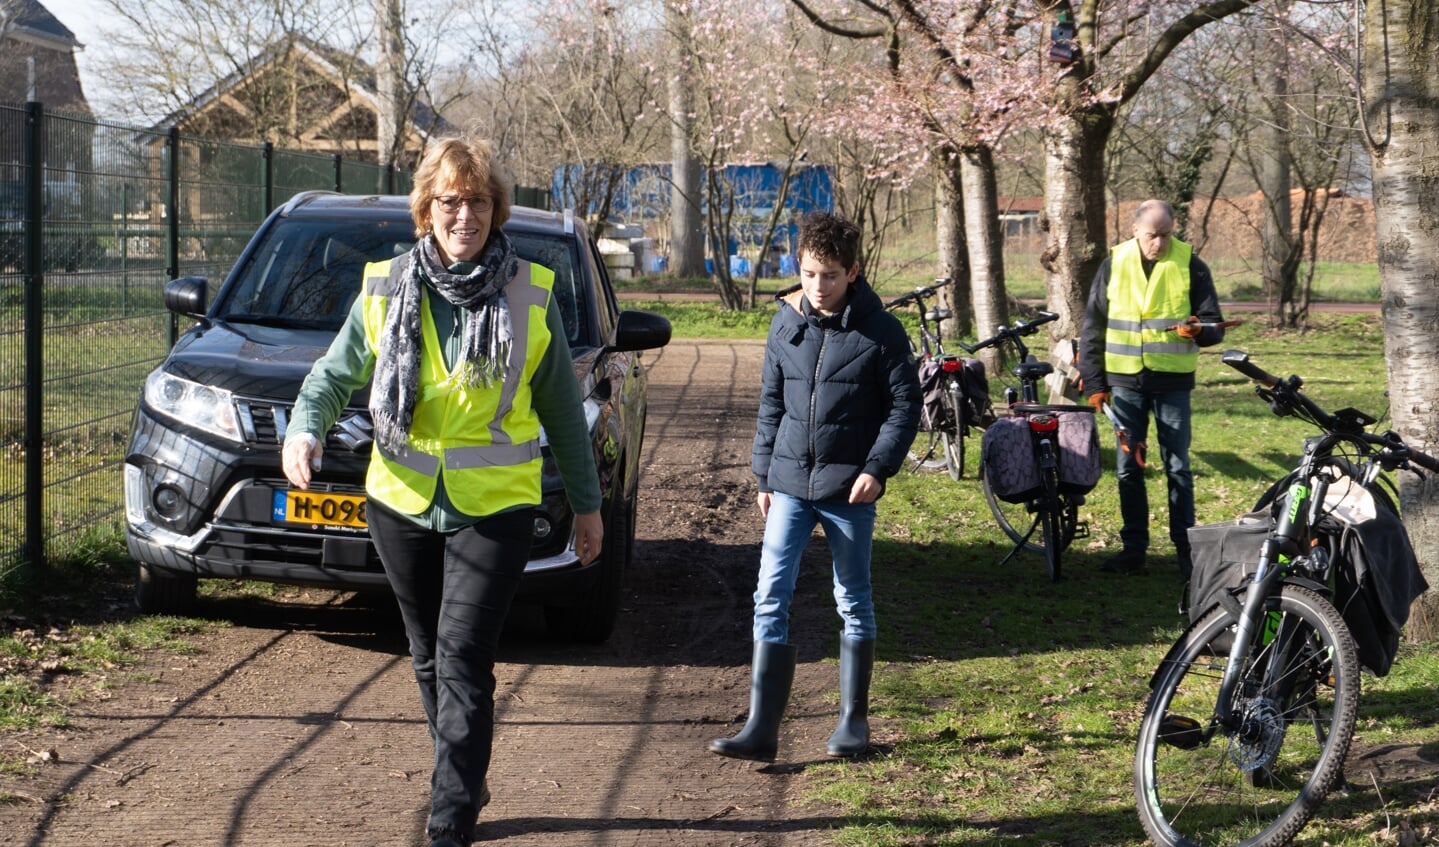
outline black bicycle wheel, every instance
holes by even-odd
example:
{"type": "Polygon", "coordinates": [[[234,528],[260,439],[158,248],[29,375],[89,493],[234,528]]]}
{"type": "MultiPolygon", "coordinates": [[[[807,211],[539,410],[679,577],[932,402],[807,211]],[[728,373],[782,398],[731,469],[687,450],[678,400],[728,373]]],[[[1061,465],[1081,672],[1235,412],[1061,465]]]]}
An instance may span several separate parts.
{"type": "Polygon", "coordinates": [[[947,467],[950,477],[958,482],[964,477],[964,425],[962,421],[962,399],[956,380],[947,379],[945,391],[941,399],[944,409],[944,422],[941,433],[941,439],[947,467]]]}
{"type": "Polygon", "coordinates": [[[1234,616],[1220,605],[1210,609],[1187,631],[1157,671],[1139,733],[1134,770],[1135,793],[1141,822],[1154,843],[1168,847],[1277,847],[1288,843],[1310,818],[1340,776],[1352,736],[1360,686],[1356,647],[1339,614],[1327,600],[1309,589],[1287,585],[1270,601],[1231,705],[1240,724],[1236,731],[1219,728],[1206,738],[1236,626],[1234,616]]]}
{"type": "MultiPolygon", "coordinates": [[[[1016,544],[1025,538],[1024,549],[1029,552],[1041,554],[1045,552],[1044,534],[1039,524],[1039,499],[1018,503],[1009,503],[997,497],[992,490],[983,462],[980,462],[979,473],[983,494],[993,516],[1003,532],[1016,544]]],[[[1076,533],[1078,524],[1078,504],[1061,491],[1058,495],[1057,524],[1058,550],[1063,551],[1069,547],[1076,533]]]]}
{"type": "Polygon", "coordinates": [[[912,472],[935,472],[948,468],[947,444],[940,430],[920,431],[907,454],[907,464],[912,472]]]}
{"type": "Polygon", "coordinates": [[[1068,544],[1062,539],[1061,524],[1063,506],[1059,498],[1057,470],[1051,469],[1042,473],[1044,478],[1044,489],[1042,507],[1037,513],[1040,520],[1044,550],[1043,551],[1051,580],[1057,582],[1061,577],[1061,554],[1068,544]]]}

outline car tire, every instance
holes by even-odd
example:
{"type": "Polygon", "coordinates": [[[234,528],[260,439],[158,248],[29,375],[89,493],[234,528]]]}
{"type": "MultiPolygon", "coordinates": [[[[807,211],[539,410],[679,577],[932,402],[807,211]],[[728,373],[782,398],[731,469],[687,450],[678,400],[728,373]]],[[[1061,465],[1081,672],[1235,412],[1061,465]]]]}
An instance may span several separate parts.
{"type": "Polygon", "coordinates": [[[603,554],[594,583],[581,597],[578,603],[546,606],[544,610],[547,627],[553,635],[571,641],[596,644],[605,642],[613,632],[621,606],[624,575],[632,559],[634,530],[636,518],[636,500],[632,498],[627,501],[614,503],[606,525],[603,554]]]}
{"type": "Polygon", "coordinates": [[[143,563],[138,563],[135,587],[135,601],[140,611],[145,614],[187,614],[193,610],[196,602],[198,581],[196,577],[162,571],[143,563]]]}

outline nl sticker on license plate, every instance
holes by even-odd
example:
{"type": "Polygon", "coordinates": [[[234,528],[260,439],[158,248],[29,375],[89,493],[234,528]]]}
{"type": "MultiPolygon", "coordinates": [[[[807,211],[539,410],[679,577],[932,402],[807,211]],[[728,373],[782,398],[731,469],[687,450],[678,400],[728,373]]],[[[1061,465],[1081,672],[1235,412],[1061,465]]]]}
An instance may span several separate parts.
{"type": "Polygon", "coordinates": [[[272,519],[277,522],[310,525],[323,525],[363,529],[367,527],[365,507],[367,499],[363,496],[296,490],[275,490],[273,496],[272,519]]]}

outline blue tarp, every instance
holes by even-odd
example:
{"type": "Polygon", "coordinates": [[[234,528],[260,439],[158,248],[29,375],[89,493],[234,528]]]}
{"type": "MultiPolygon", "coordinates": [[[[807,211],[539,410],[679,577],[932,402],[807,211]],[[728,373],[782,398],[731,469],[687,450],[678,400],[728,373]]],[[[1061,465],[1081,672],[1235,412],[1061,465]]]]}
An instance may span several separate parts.
{"type": "MultiPolygon", "coordinates": [[[[724,175],[736,195],[732,236],[746,244],[758,244],[763,235],[780,189],[784,170],[767,164],[725,165],[724,175]]],[[[654,220],[667,215],[670,199],[670,164],[631,167],[623,174],[620,185],[611,201],[610,214],[612,218],[628,222],[654,220]]],[[[793,253],[798,217],[811,210],[832,211],[834,204],[832,177],[827,167],[816,165],[799,165],[793,173],[784,205],[787,211],[775,233],[775,242],[793,253]]],[[[574,188],[584,177],[584,166],[573,165],[556,168],[551,189],[556,208],[577,208],[577,192],[574,188]]],[[[786,253],[778,257],[781,274],[785,269],[786,253]]],[[[736,253],[739,245],[731,242],[728,254],[736,253]]],[[[586,213],[597,214],[599,209],[593,206],[586,213]]],[[[790,259],[789,273],[797,272],[790,259]]]]}

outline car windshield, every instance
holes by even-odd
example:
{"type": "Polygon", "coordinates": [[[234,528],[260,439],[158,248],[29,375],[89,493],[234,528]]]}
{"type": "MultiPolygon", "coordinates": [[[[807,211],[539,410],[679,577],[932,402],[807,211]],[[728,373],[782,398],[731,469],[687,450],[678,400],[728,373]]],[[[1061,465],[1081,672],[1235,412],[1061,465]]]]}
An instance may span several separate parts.
{"type": "MultiPolygon", "coordinates": [[[[360,288],[365,263],[386,260],[407,252],[415,242],[409,221],[375,220],[327,220],[283,218],[271,226],[217,306],[211,317],[232,323],[251,323],[282,327],[339,331],[360,288]]],[[[520,256],[555,271],[554,295],[572,348],[585,338],[583,315],[587,314],[587,299],[577,269],[577,239],[545,234],[508,232],[520,256]]]]}

